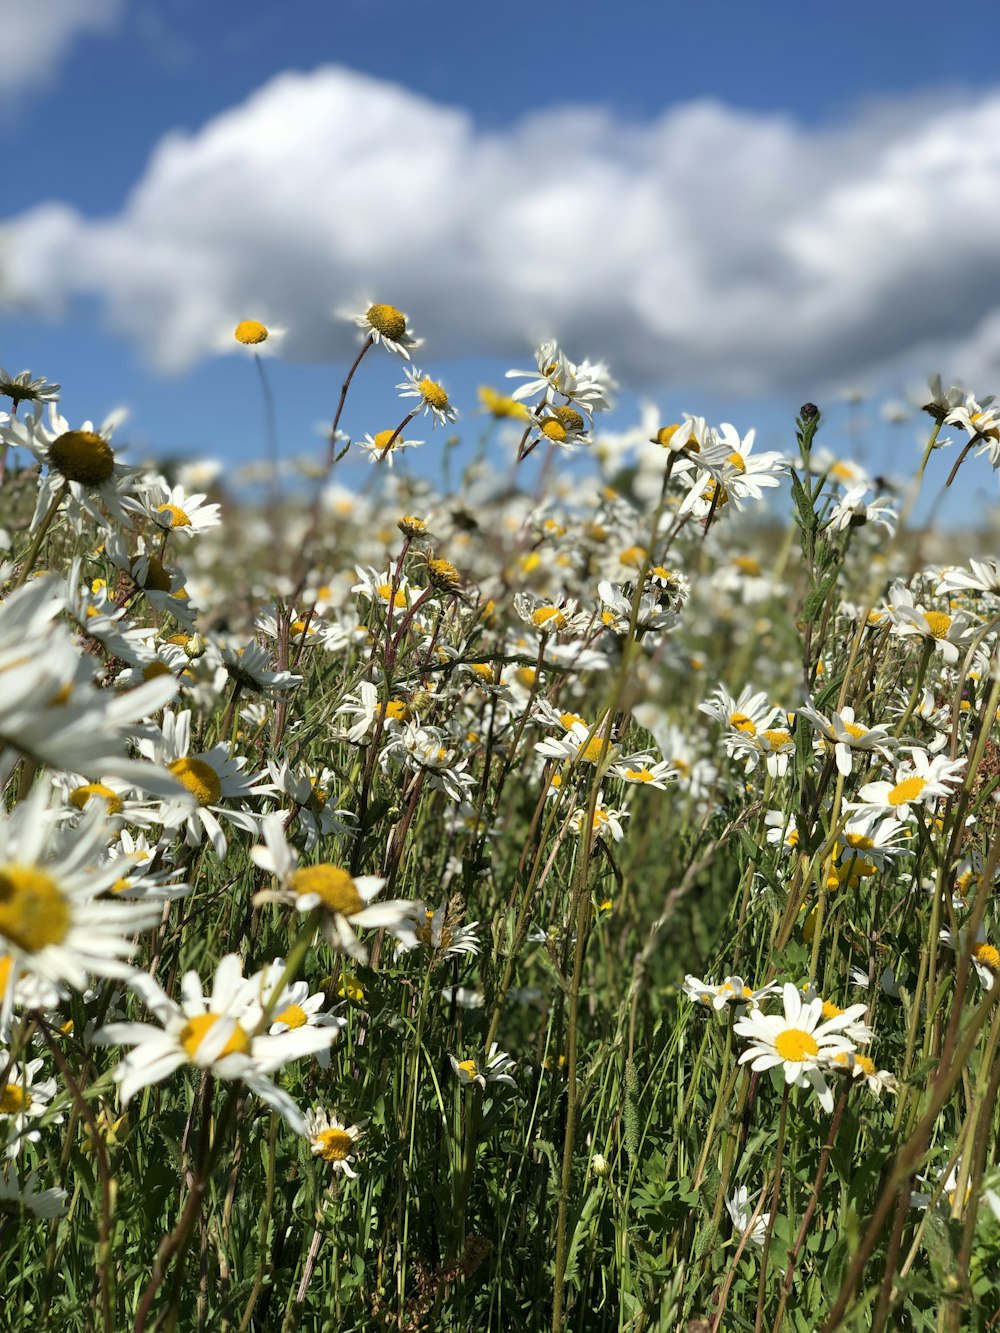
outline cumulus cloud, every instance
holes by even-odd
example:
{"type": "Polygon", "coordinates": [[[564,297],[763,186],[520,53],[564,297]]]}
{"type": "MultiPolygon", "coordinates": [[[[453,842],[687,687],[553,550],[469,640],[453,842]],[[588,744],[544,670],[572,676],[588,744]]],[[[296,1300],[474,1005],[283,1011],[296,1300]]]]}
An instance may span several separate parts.
{"type": "Polygon", "coordinates": [[[193,135],[170,135],[159,144],[120,214],[89,220],[64,203],[47,203],[7,224],[5,281],[21,302],[55,307],[80,295],[101,297],[110,320],[165,369],[181,369],[209,353],[240,317],[270,317],[289,328],[285,354],[305,360],[345,355],[356,331],[331,319],[332,308],[363,292],[406,309],[430,359],[473,352],[525,359],[526,344],[551,333],[562,338],[571,357],[606,356],[620,380],[637,385],[675,381],[750,392],[841,379],[921,355],[919,368],[988,369],[1000,355],[1000,248],[996,244],[1000,170],[1000,92],[959,103],[870,108],[840,127],[804,127],[789,117],[751,113],[708,101],[675,106],[648,123],[627,122],[596,106],[535,113],[499,133],[479,130],[469,114],[340,67],[325,67],[308,74],[283,74],[193,135]]]}
{"type": "Polygon", "coordinates": [[[116,24],[125,0],[29,0],[0,0],[0,30],[3,36],[3,59],[0,63],[0,95],[9,95],[48,81],[60,66],[76,38],[85,31],[108,31],[116,24]]]}

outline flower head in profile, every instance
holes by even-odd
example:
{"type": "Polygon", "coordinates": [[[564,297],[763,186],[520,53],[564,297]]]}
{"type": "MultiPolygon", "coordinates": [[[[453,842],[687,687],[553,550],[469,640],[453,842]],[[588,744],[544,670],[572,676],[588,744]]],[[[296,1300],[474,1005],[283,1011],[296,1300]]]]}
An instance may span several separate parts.
{"type": "Polygon", "coordinates": [[[467,1087],[475,1085],[485,1090],[488,1083],[496,1083],[516,1088],[515,1081],[508,1072],[514,1065],[514,1061],[507,1053],[500,1051],[496,1043],[492,1043],[485,1059],[478,1061],[474,1058],[458,1059],[453,1055],[449,1055],[449,1060],[460,1085],[467,1087]]]}
{"type": "Polygon", "coordinates": [[[371,303],[366,301],[363,308],[337,311],[342,317],[352,319],[366,338],[409,360],[410,351],[420,345],[422,340],[413,337],[409,330],[407,316],[395,306],[384,302],[371,303]]]}
{"type": "Polygon", "coordinates": [[[749,1191],[745,1185],[736,1186],[732,1196],[725,1194],[725,1204],[735,1229],[741,1236],[751,1225],[751,1218],[754,1218],[749,1237],[750,1242],[763,1247],[770,1218],[770,1212],[762,1212],[753,1217],[760,1198],[752,1205],[749,1200],[749,1191]]]}
{"type": "Polygon", "coordinates": [[[436,421],[444,425],[457,419],[457,411],[451,403],[447,392],[442,385],[415,368],[407,368],[404,373],[405,377],[404,382],[396,386],[402,398],[415,398],[417,402],[414,412],[432,414],[436,421]]]}
{"type": "Polygon", "coordinates": [[[61,385],[47,382],[43,377],[33,378],[27,369],[12,376],[4,369],[0,367],[0,395],[10,398],[16,411],[21,402],[52,402],[57,401],[61,385]]]}

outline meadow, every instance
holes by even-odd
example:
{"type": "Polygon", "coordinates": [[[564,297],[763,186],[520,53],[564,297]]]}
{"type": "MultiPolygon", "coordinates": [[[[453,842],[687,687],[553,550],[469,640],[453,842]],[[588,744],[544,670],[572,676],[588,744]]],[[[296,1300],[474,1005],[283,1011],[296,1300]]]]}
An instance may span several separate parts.
{"type": "MultiPolygon", "coordinates": [[[[694,416],[610,434],[601,424],[614,387],[609,370],[550,343],[459,415],[403,312],[384,302],[356,311],[358,356],[332,397],[329,437],[292,477],[270,473],[257,500],[236,494],[219,465],[129,463],[119,422],[68,421],[48,380],[4,371],[0,505],[0,1071],[0,1300],[8,1330],[550,1330],[557,1333],[990,1329],[1000,1327],[998,804],[1000,797],[1000,570],[985,528],[946,532],[914,519],[921,496],[1000,465],[1000,411],[958,386],[931,382],[907,486],[882,495],[861,463],[826,446],[822,410],[805,403],[782,441],[694,416]],[[385,380],[385,418],[363,439],[340,430],[360,366],[385,380]],[[363,486],[343,484],[348,457],[368,456],[363,486]],[[439,455],[441,468],[409,467],[416,447],[439,455]]],[[[277,338],[251,318],[234,330],[267,433],[281,414],[280,362],[261,359],[277,338]]]]}

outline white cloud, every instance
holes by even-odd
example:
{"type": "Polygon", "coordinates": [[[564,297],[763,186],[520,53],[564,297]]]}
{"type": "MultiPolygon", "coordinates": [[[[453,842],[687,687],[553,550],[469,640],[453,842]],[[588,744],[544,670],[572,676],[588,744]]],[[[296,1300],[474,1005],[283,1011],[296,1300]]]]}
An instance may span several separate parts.
{"type": "Polygon", "coordinates": [[[940,107],[926,100],[866,110],[845,127],[805,128],[786,117],[737,111],[709,101],[680,105],[648,124],[624,123],[598,107],[545,111],[501,132],[482,132],[466,113],[339,67],[282,75],[192,136],[172,135],[160,143],[122,212],[108,219],[87,220],[65,204],[46,204],[8,225],[5,281],[20,300],[43,305],[97,293],[111,320],[165,368],[180,368],[206,355],[235,320],[263,311],[289,328],[285,354],[305,359],[345,354],[356,330],[329,318],[332,308],[365,291],[408,310],[428,360],[469,352],[498,353],[523,363],[532,340],[555,332],[573,357],[606,356],[620,379],[634,383],[678,382],[750,390],[809,387],[910,360],[911,369],[988,370],[1000,363],[1000,248],[996,243],[1000,172],[1000,92],[940,107]]]}
{"type": "Polygon", "coordinates": [[[0,0],[0,31],[3,37],[3,58],[0,64],[0,95],[9,95],[49,81],[65,57],[76,38],[86,31],[106,31],[115,26],[125,0],[0,0]]]}

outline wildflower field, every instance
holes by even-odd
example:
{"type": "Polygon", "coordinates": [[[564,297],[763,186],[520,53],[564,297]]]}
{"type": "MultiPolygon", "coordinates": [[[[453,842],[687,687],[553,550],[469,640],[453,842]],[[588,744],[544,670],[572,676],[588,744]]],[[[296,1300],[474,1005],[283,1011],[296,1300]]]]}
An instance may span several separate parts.
{"type": "MultiPolygon", "coordinates": [[[[382,302],[357,311],[358,359],[332,382],[330,426],[314,457],[251,503],[206,463],[159,470],[129,459],[120,424],[64,418],[55,383],[2,371],[0,526],[0,1037],[0,1321],[9,1330],[477,1330],[773,1332],[1000,1329],[998,827],[1000,570],[985,528],[945,532],[913,517],[928,493],[1000,464],[1000,413],[955,385],[927,387],[925,445],[906,489],[882,495],[861,463],[826,446],[822,411],[806,403],[780,441],[695,416],[609,433],[610,372],[551,343],[459,415],[400,309],[382,302]],[[359,373],[385,382],[385,418],[349,437],[351,383],[359,373]]],[[[235,329],[271,437],[281,408],[280,365],[260,360],[278,334],[249,318],[235,329]]]]}

